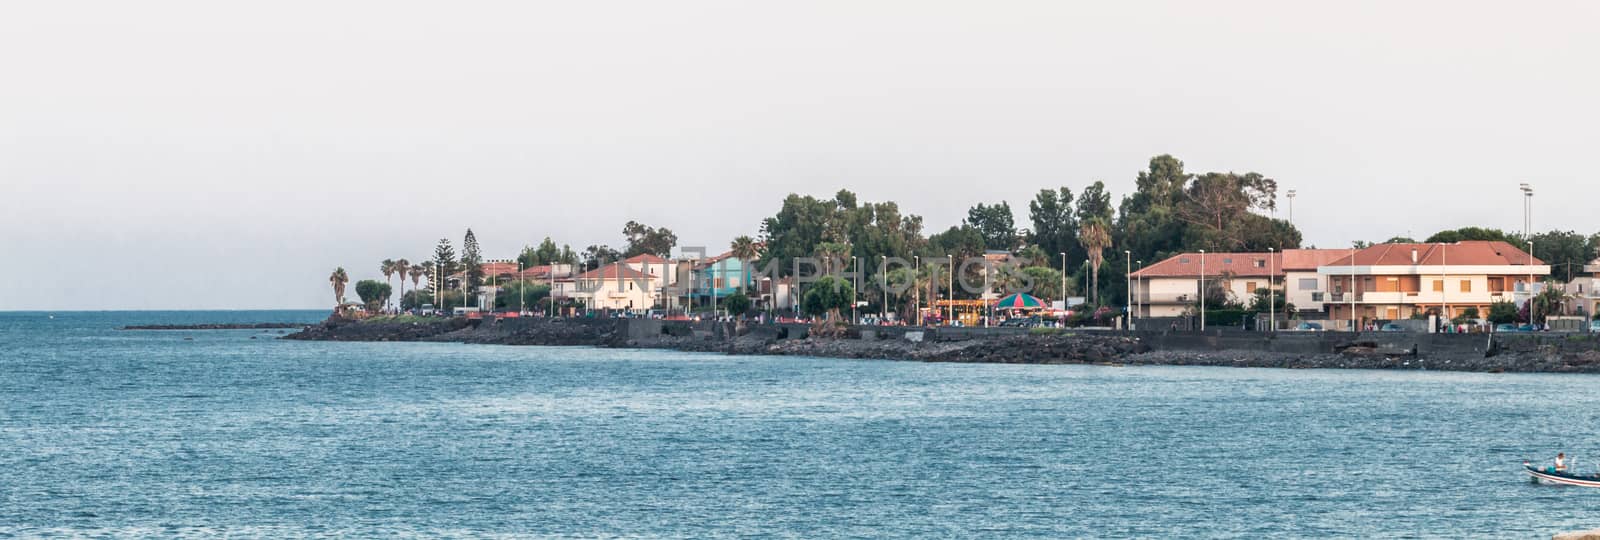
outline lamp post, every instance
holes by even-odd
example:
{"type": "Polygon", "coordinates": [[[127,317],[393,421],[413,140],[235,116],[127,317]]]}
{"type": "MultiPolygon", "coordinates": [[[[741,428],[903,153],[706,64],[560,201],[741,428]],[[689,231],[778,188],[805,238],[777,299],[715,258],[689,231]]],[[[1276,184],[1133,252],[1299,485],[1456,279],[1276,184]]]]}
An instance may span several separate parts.
{"type": "Polygon", "coordinates": [[[1358,332],[1356,325],[1356,299],[1355,292],[1357,288],[1356,279],[1356,269],[1355,269],[1357,249],[1352,246],[1352,252],[1350,264],[1350,290],[1347,294],[1349,295],[1350,321],[1350,332],[1358,332]]]}
{"type": "Polygon", "coordinates": [[[860,270],[859,261],[859,257],[852,256],[852,262],[854,266],[852,301],[851,324],[859,324],[857,308],[859,301],[859,274],[860,270]]]}
{"type": "Polygon", "coordinates": [[[1275,287],[1273,282],[1276,276],[1274,270],[1275,266],[1274,261],[1275,248],[1269,246],[1268,271],[1269,309],[1269,332],[1276,332],[1275,317],[1275,287]]]}
{"type": "Polygon", "coordinates": [[[1067,265],[1066,252],[1060,252],[1061,262],[1061,287],[1062,309],[1067,310],[1067,272],[1066,274],[1067,265]]]}
{"type": "Polygon", "coordinates": [[[917,326],[922,326],[923,322],[921,310],[921,300],[920,296],[923,291],[917,284],[920,273],[920,256],[913,255],[914,264],[912,280],[912,285],[918,289],[914,297],[914,313],[917,326]]]}
{"type": "Polygon", "coordinates": [[[1132,305],[1133,301],[1132,290],[1132,262],[1130,250],[1125,250],[1125,263],[1126,267],[1125,280],[1126,299],[1125,304],[1125,311],[1127,322],[1124,329],[1133,330],[1133,314],[1132,305]]]}
{"type": "Polygon", "coordinates": [[[523,275],[524,269],[524,262],[519,259],[518,264],[519,269],[518,274],[519,304],[519,316],[526,315],[525,301],[526,285],[526,276],[523,275]]]}
{"type": "Polygon", "coordinates": [[[1200,258],[1200,276],[1199,285],[1200,307],[1200,330],[1204,332],[1206,324],[1206,307],[1205,302],[1206,298],[1205,277],[1205,258],[1206,250],[1199,250],[1200,258]]]}
{"type": "Polygon", "coordinates": [[[888,298],[886,269],[887,259],[887,255],[881,255],[880,276],[880,290],[882,294],[882,302],[880,312],[879,324],[882,324],[887,315],[887,307],[888,298]]]}
{"type": "Polygon", "coordinates": [[[1439,316],[1440,328],[1449,319],[1447,303],[1448,283],[1447,246],[1443,243],[1440,244],[1441,260],[1441,300],[1439,316]]]}
{"type": "MultiPolygon", "coordinates": [[[[1144,305],[1145,295],[1142,294],[1144,286],[1143,283],[1143,276],[1141,275],[1138,281],[1140,285],[1139,290],[1140,288],[1141,295],[1135,297],[1137,305],[1137,313],[1144,314],[1144,305]]],[[[1142,260],[1136,262],[1141,272],[1143,271],[1143,265],[1142,260]]]]}

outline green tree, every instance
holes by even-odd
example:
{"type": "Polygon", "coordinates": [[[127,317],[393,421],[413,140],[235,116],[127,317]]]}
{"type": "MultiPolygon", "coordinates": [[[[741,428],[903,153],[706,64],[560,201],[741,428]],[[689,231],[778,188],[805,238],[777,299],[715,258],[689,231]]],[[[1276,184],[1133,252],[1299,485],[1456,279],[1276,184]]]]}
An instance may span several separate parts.
{"type": "Polygon", "coordinates": [[[449,239],[441,238],[436,245],[435,251],[430,270],[431,271],[441,274],[438,278],[442,281],[444,277],[457,271],[458,267],[455,253],[449,239]]]}
{"type": "Polygon", "coordinates": [[[1475,227],[1464,227],[1460,229],[1440,231],[1427,238],[1423,243],[1453,243],[1463,241],[1503,241],[1521,246],[1520,240],[1510,237],[1503,231],[1498,229],[1475,227]]]}
{"type": "Polygon", "coordinates": [[[410,261],[404,258],[401,258],[394,261],[394,272],[399,276],[399,290],[402,297],[404,296],[404,284],[407,278],[407,274],[411,267],[410,261]]]}
{"type": "Polygon", "coordinates": [[[1516,305],[1509,301],[1497,301],[1491,303],[1487,319],[1493,324],[1509,324],[1515,322],[1518,317],[1518,309],[1516,305]]]}
{"type": "Polygon", "coordinates": [[[743,317],[750,312],[752,303],[750,298],[741,291],[738,291],[728,296],[723,298],[723,305],[729,314],[743,317]]]}
{"type": "Polygon", "coordinates": [[[341,266],[331,273],[329,280],[334,291],[336,302],[336,306],[344,303],[346,285],[349,280],[347,273],[341,266]]]}
{"type": "Polygon", "coordinates": [[[1283,319],[1288,319],[1297,311],[1294,305],[1288,301],[1283,293],[1275,293],[1267,288],[1259,288],[1254,291],[1247,311],[1258,314],[1267,313],[1271,310],[1275,310],[1283,319]]]}
{"type": "Polygon", "coordinates": [[[1248,232],[1262,232],[1263,226],[1247,227],[1252,210],[1268,211],[1275,208],[1276,182],[1257,173],[1238,174],[1213,172],[1194,177],[1185,190],[1185,199],[1176,207],[1177,215],[1186,223],[1185,241],[1190,245],[1208,245],[1220,250],[1244,249],[1252,242],[1248,232]]]}
{"type": "Polygon", "coordinates": [[[830,320],[838,318],[840,310],[848,309],[855,300],[855,292],[850,282],[841,278],[830,276],[825,276],[811,284],[804,296],[802,306],[804,311],[813,316],[827,315],[830,320]]]}
{"type": "Polygon", "coordinates": [[[502,292],[495,295],[496,309],[531,309],[550,295],[550,285],[523,281],[512,281],[502,286],[502,292]]]}
{"type": "Polygon", "coordinates": [[[1001,250],[1009,252],[1017,247],[1017,235],[1012,210],[1007,202],[1003,201],[993,205],[979,204],[969,209],[964,223],[978,232],[984,240],[985,250],[1001,250]]]}
{"type": "Polygon", "coordinates": [[[1078,237],[1086,252],[1087,260],[1091,268],[1091,300],[1098,305],[1100,301],[1099,290],[1099,273],[1104,260],[1104,250],[1111,245],[1112,240],[1107,224],[1098,218],[1093,218],[1082,222],[1078,237]]]}
{"type": "Polygon", "coordinates": [[[1030,242],[1048,257],[1040,263],[1058,267],[1061,263],[1059,254],[1072,252],[1078,248],[1076,236],[1078,226],[1072,210],[1073,193],[1068,188],[1062,187],[1057,190],[1042,189],[1029,204],[1029,215],[1032,226],[1030,242]]]}
{"type": "Polygon", "coordinates": [[[1570,231],[1550,231],[1534,235],[1532,241],[1533,255],[1551,266],[1551,277],[1565,283],[1570,282],[1579,275],[1584,273],[1583,267],[1595,258],[1589,237],[1570,231]]]}
{"type": "Polygon", "coordinates": [[[361,301],[369,311],[377,311],[380,306],[387,300],[391,291],[391,287],[385,283],[374,280],[361,280],[356,283],[356,292],[361,301]]]}
{"type": "Polygon", "coordinates": [[[482,285],[484,277],[482,267],[483,260],[478,242],[472,230],[468,228],[465,233],[460,263],[469,288],[469,292],[474,292],[482,285]]]}
{"type": "Polygon", "coordinates": [[[1105,223],[1111,223],[1113,219],[1113,208],[1111,204],[1110,197],[1102,181],[1096,181],[1084,189],[1077,201],[1076,218],[1079,223],[1094,220],[1099,220],[1105,223]]]}
{"type": "Polygon", "coordinates": [[[619,261],[624,258],[621,253],[613,249],[606,245],[591,245],[585,249],[582,255],[582,262],[584,267],[588,270],[594,270],[605,264],[619,261]]]}
{"type": "Polygon", "coordinates": [[[677,245],[678,238],[672,231],[666,228],[655,228],[630,220],[624,226],[622,231],[626,239],[626,244],[623,257],[631,257],[643,254],[648,254],[663,257],[669,257],[672,249],[677,245]]]}
{"type": "Polygon", "coordinates": [[[427,268],[420,264],[412,264],[407,268],[407,272],[413,283],[413,289],[420,288],[420,281],[423,276],[427,275],[427,268]]]}
{"type": "MultiPolygon", "coordinates": [[[[1062,289],[1063,281],[1063,273],[1052,268],[1034,266],[1021,268],[1021,273],[1025,275],[1032,284],[1031,294],[1046,301],[1059,300],[1064,297],[1062,289]]],[[[1067,293],[1071,293],[1071,283],[1067,283],[1068,289],[1067,293]]]]}
{"type": "MultiPolygon", "coordinates": [[[[397,262],[391,259],[384,259],[380,264],[380,272],[385,276],[385,280],[392,285],[392,277],[399,269],[397,262]]],[[[402,276],[402,284],[404,279],[402,276]]]]}

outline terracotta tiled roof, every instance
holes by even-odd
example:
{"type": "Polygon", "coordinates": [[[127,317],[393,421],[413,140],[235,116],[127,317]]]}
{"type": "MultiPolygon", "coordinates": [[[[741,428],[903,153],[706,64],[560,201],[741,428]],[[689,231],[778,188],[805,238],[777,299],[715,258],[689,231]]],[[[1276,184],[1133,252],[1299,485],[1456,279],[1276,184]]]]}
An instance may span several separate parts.
{"type": "MultiPolygon", "coordinates": [[[[1239,277],[1266,277],[1271,269],[1274,275],[1284,275],[1284,269],[1279,265],[1283,253],[1274,253],[1270,262],[1268,253],[1255,253],[1243,252],[1239,253],[1204,253],[1204,269],[1207,276],[1219,275],[1226,272],[1239,277]]],[[[1156,263],[1134,273],[1134,278],[1189,277],[1199,276],[1201,272],[1201,253],[1184,253],[1156,263]]]]}
{"type": "Polygon", "coordinates": [[[653,274],[644,273],[622,264],[607,264],[595,270],[587,272],[575,277],[576,280],[626,279],[639,279],[644,280],[653,278],[653,274]]]}
{"type": "Polygon", "coordinates": [[[514,274],[518,272],[518,266],[516,263],[496,262],[490,262],[481,264],[483,276],[492,276],[510,274],[514,274]]]}
{"type": "MultiPolygon", "coordinates": [[[[1489,266],[1544,265],[1543,261],[1504,241],[1465,241],[1452,244],[1417,243],[1384,244],[1372,246],[1356,252],[1353,257],[1356,266],[1409,266],[1413,265],[1430,266],[1489,266]],[[1415,263],[1412,257],[1415,250],[1415,263]]],[[[1329,262],[1325,266],[1351,266],[1352,257],[1347,251],[1345,256],[1329,262]]]]}
{"type": "Polygon", "coordinates": [[[661,257],[651,254],[641,254],[626,259],[622,262],[631,264],[646,263],[644,264],[658,265],[667,263],[668,261],[661,257]]]}
{"type": "Polygon", "coordinates": [[[1330,262],[1349,255],[1350,250],[1332,249],[1287,249],[1282,251],[1282,255],[1279,261],[1285,271],[1314,271],[1320,267],[1326,265],[1330,262]]]}

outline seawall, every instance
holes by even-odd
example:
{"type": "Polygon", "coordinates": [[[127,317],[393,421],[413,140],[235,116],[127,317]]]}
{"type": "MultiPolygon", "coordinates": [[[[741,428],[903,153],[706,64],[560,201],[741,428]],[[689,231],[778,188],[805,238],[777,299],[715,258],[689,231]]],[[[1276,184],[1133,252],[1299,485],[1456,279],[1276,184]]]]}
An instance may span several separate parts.
{"type": "Polygon", "coordinates": [[[733,322],[698,322],[643,319],[571,319],[515,318],[479,321],[449,319],[404,323],[325,323],[285,337],[289,339],[347,341],[436,341],[514,345],[553,345],[667,349],[754,355],[783,355],[894,359],[923,361],[1031,363],[1105,363],[1300,368],[1399,369],[1499,372],[1567,372],[1600,373],[1600,334],[1458,334],[1295,332],[1268,334],[1227,329],[1198,332],[1126,332],[1099,330],[1033,331],[1017,328],[883,327],[851,326],[842,338],[811,338],[809,324],[746,325],[733,322]]]}

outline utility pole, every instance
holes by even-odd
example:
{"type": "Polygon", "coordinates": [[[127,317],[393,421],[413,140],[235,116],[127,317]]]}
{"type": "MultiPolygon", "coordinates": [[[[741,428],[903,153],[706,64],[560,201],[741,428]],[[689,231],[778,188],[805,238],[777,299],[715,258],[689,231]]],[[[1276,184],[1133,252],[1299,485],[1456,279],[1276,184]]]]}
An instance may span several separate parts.
{"type": "Polygon", "coordinates": [[[1206,299],[1205,272],[1205,258],[1206,250],[1199,250],[1200,258],[1200,278],[1199,282],[1200,308],[1200,330],[1204,332],[1206,324],[1206,307],[1205,303],[1206,299]]]}
{"type": "Polygon", "coordinates": [[[1276,276],[1274,261],[1275,248],[1269,246],[1268,269],[1269,309],[1269,332],[1276,332],[1275,317],[1275,287],[1273,282],[1276,276]]]}

